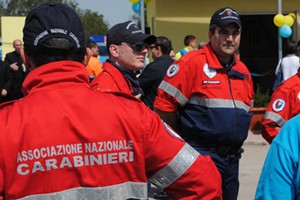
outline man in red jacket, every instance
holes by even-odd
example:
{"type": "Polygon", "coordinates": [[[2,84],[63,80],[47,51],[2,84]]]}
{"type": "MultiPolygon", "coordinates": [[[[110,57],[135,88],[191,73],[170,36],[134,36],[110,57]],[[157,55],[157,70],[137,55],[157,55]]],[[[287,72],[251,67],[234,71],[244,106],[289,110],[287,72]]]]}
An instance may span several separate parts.
{"type": "Polygon", "coordinates": [[[288,79],[279,86],[274,92],[272,96],[263,119],[261,132],[264,139],[271,144],[273,140],[277,135],[282,127],[285,123],[287,121],[291,118],[300,113],[300,73],[299,68],[297,74],[288,79]]]}
{"type": "Polygon", "coordinates": [[[120,91],[128,93],[140,99],[144,93],[140,87],[136,72],[143,69],[145,66],[145,58],[149,50],[149,45],[154,44],[157,38],[153,35],[144,34],[137,26],[134,22],[130,21],[126,21],[115,25],[107,32],[106,38],[109,58],[103,65],[103,72],[100,74],[92,81],[91,86],[93,88],[102,91],[120,91]]]}
{"type": "Polygon", "coordinates": [[[218,168],[222,176],[223,200],[236,200],[238,195],[239,183],[239,160],[241,157],[241,148],[248,134],[248,130],[252,115],[249,112],[253,99],[253,89],[251,76],[247,68],[237,57],[235,53],[239,47],[241,34],[241,22],[237,11],[229,7],[225,7],[218,10],[212,15],[208,32],[209,42],[204,48],[196,51],[190,52],[171,65],[168,70],[164,79],[159,86],[158,93],[154,105],[155,110],[169,125],[180,133],[185,139],[190,144],[203,155],[210,155],[218,168]]]}
{"type": "Polygon", "coordinates": [[[26,97],[0,106],[0,199],[92,199],[147,199],[147,179],[164,190],[172,199],[221,199],[221,179],[217,169],[209,157],[200,155],[184,141],[140,101],[128,94],[120,92],[108,93],[99,92],[90,88],[88,75],[83,64],[85,52],[85,37],[83,27],[78,16],[73,9],[63,3],[46,3],[34,9],[28,14],[23,31],[26,63],[31,70],[23,85],[26,97]],[[85,106],[88,101],[90,106],[85,106]]]}

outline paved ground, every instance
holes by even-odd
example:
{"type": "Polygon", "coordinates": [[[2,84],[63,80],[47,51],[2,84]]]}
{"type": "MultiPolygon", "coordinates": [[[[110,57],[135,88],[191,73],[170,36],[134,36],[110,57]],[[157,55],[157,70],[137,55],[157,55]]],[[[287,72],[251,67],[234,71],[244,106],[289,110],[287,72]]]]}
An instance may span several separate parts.
{"type": "MultiPolygon", "coordinates": [[[[266,155],[269,148],[269,144],[264,140],[258,132],[254,133],[250,132],[249,133],[248,137],[243,146],[244,152],[240,161],[240,176],[239,174],[240,182],[240,188],[239,193],[238,200],[253,200],[254,198],[257,184],[261,171],[264,161],[266,155]]],[[[157,192],[157,188],[153,186],[152,187],[150,196],[149,200],[153,200],[153,193],[157,192]]]]}

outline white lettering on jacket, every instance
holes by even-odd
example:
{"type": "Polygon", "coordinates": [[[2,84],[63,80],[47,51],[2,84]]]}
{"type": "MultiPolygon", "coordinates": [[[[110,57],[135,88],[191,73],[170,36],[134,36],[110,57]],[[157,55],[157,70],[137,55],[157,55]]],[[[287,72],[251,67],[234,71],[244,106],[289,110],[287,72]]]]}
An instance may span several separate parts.
{"type": "Polygon", "coordinates": [[[133,141],[129,140],[117,140],[115,141],[106,141],[86,143],[68,144],[44,147],[21,151],[18,153],[17,162],[18,164],[16,169],[19,175],[27,175],[31,173],[34,174],[34,173],[66,168],[89,166],[102,165],[123,163],[130,162],[134,162],[133,141]]]}

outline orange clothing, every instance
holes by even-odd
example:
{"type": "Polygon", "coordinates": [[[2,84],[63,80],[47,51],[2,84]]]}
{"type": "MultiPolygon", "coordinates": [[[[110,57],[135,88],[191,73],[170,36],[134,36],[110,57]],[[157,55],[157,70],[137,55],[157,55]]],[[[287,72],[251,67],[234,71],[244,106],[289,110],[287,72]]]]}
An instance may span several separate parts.
{"type": "Polygon", "coordinates": [[[102,63],[95,57],[91,56],[91,58],[90,58],[88,63],[86,67],[87,71],[88,71],[89,75],[93,75],[96,76],[100,73],[101,73],[103,69],[102,68],[102,63]]]}

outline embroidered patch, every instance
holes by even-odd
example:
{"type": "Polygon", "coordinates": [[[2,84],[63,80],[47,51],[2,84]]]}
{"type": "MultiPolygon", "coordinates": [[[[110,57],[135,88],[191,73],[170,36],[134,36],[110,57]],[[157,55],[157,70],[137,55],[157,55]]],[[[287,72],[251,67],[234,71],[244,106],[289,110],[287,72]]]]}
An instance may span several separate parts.
{"type": "Polygon", "coordinates": [[[181,136],[178,135],[168,124],[163,121],[162,122],[167,132],[172,136],[177,139],[184,141],[181,137],[181,136]]]}
{"type": "Polygon", "coordinates": [[[216,70],[209,68],[208,64],[206,63],[203,68],[204,73],[205,73],[208,78],[212,78],[216,76],[217,73],[216,70]]]}
{"type": "Polygon", "coordinates": [[[167,72],[167,76],[170,77],[172,77],[177,74],[178,70],[179,72],[179,68],[178,64],[173,64],[168,68],[167,72]]]}
{"type": "Polygon", "coordinates": [[[279,98],[280,99],[277,99],[273,102],[272,107],[272,108],[275,112],[279,112],[283,110],[285,106],[285,101],[284,100],[279,98]]]}

